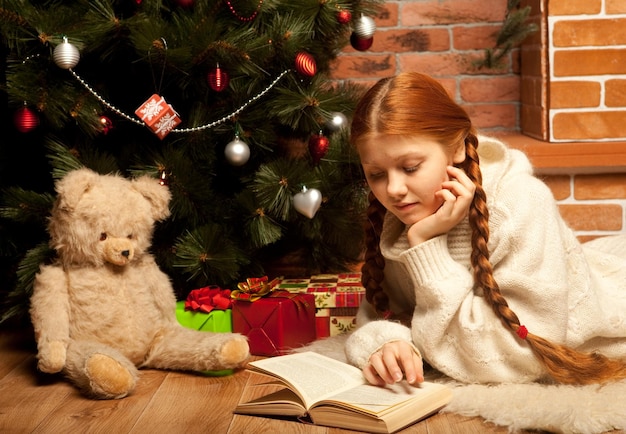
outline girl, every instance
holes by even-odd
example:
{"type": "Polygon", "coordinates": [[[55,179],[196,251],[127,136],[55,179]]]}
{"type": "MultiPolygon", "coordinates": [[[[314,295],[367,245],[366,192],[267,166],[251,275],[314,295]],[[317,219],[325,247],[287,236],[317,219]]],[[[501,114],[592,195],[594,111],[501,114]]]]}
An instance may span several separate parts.
{"type": "Polygon", "coordinates": [[[346,343],[347,360],[362,369],[370,384],[384,385],[406,378],[409,383],[423,382],[422,357],[432,367],[461,382],[525,382],[549,379],[571,384],[584,384],[626,378],[626,235],[606,237],[581,245],[563,221],[548,187],[532,175],[532,168],[525,155],[493,139],[477,135],[466,112],[452,100],[438,82],[420,73],[406,73],[379,81],[359,102],[352,121],[351,140],[358,152],[371,191],[366,242],[367,248],[362,274],[368,303],[363,303],[356,320],[359,326],[346,343]]]}

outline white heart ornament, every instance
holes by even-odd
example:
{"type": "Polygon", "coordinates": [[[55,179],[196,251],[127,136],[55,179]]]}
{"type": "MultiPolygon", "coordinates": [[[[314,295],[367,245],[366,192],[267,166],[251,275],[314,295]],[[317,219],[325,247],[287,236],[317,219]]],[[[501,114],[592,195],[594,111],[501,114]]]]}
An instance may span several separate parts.
{"type": "Polygon", "coordinates": [[[303,187],[302,192],[298,193],[293,196],[293,204],[296,211],[309,218],[312,219],[321,206],[322,199],[322,195],[320,191],[314,188],[310,189],[303,187]]]}

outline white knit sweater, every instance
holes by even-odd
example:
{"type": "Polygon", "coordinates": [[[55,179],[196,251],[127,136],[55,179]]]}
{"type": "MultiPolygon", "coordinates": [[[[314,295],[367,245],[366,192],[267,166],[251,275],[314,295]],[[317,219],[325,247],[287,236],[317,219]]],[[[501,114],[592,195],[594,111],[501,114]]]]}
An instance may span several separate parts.
{"type": "MultiPolygon", "coordinates": [[[[508,304],[531,333],[586,351],[599,351],[608,356],[626,358],[626,235],[607,237],[581,245],[562,219],[550,189],[532,174],[532,168],[526,156],[492,138],[480,137],[479,154],[490,215],[490,249],[495,278],[508,304]]],[[[381,249],[386,260],[384,285],[394,312],[412,312],[411,329],[397,323],[378,319],[369,303],[363,302],[357,317],[358,328],[347,340],[346,354],[349,361],[360,368],[366,364],[372,352],[388,341],[402,339],[412,342],[430,365],[454,379],[468,383],[507,382],[529,382],[545,376],[545,371],[525,342],[503,325],[474,283],[470,265],[470,230],[467,220],[447,233],[409,249],[405,226],[392,213],[387,213],[381,237],[381,249]]]]}

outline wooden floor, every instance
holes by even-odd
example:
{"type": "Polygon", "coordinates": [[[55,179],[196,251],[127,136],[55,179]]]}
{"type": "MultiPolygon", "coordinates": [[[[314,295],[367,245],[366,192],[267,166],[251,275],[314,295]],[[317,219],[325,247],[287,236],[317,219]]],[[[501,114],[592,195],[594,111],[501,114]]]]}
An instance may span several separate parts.
{"type": "MultiPolygon", "coordinates": [[[[246,399],[250,389],[245,386],[258,380],[260,376],[243,371],[224,377],[208,377],[189,373],[143,370],[136,391],[130,396],[122,400],[100,401],[86,399],[59,376],[37,373],[33,338],[28,330],[19,332],[0,329],[0,433],[138,433],[217,433],[265,433],[342,434],[350,431],[309,425],[293,421],[238,415],[231,413],[240,400],[246,399]]],[[[507,433],[508,429],[488,424],[478,418],[467,418],[451,414],[438,414],[405,429],[402,433],[422,434],[431,433],[507,433]]]]}

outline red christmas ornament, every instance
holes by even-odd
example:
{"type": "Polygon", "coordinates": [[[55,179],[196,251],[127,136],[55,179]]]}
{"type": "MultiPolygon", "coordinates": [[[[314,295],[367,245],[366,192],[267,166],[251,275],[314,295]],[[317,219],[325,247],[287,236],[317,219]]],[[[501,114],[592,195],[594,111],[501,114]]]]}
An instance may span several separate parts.
{"type": "Polygon", "coordinates": [[[365,39],[358,37],[356,33],[352,33],[350,40],[352,47],[359,51],[366,51],[372,46],[373,42],[373,37],[365,39]]]}
{"type": "Polygon", "coordinates": [[[341,9],[343,10],[338,11],[337,16],[338,22],[342,24],[348,24],[352,19],[352,15],[350,11],[345,9],[341,9]]]}
{"type": "Polygon", "coordinates": [[[215,91],[220,92],[227,88],[229,83],[229,76],[227,72],[220,68],[219,64],[215,69],[209,72],[207,77],[210,87],[215,91]]]}
{"type": "Polygon", "coordinates": [[[312,55],[306,52],[300,52],[296,54],[295,63],[295,67],[298,72],[303,75],[310,77],[314,76],[317,70],[316,62],[312,55]]]}
{"type": "Polygon", "coordinates": [[[17,130],[23,133],[29,132],[36,128],[39,124],[39,118],[36,112],[31,109],[27,107],[22,107],[15,112],[14,117],[14,123],[17,130]]]}
{"type": "Polygon", "coordinates": [[[101,117],[100,115],[100,123],[102,126],[102,131],[105,136],[113,127],[113,124],[111,120],[106,116],[102,115],[101,117]]]}
{"type": "Polygon", "coordinates": [[[329,146],[329,139],[320,133],[312,136],[309,140],[309,151],[315,165],[319,164],[320,160],[325,156],[328,150],[329,146]]]}

